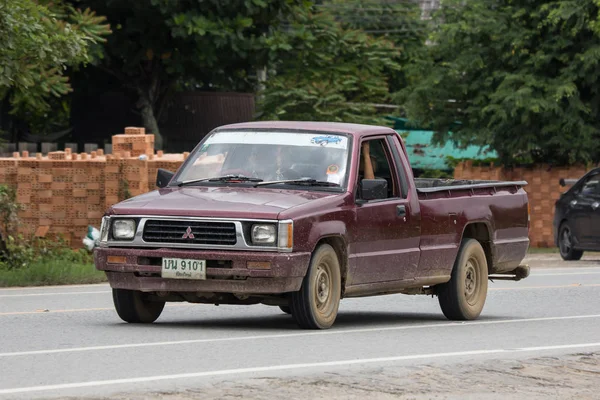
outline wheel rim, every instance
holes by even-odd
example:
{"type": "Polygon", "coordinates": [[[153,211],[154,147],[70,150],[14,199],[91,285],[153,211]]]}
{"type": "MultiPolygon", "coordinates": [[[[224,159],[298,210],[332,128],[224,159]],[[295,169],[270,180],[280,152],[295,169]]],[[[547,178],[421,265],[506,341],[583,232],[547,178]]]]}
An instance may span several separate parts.
{"type": "Polygon", "coordinates": [[[469,258],[466,264],[465,271],[465,287],[464,293],[467,303],[473,306],[477,303],[479,297],[479,293],[481,289],[480,281],[481,277],[479,271],[479,264],[476,258],[469,258]]]}
{"type": "Polygon", "coordinates": [[[315,292],[314,290],[316,308],[319,313],[323,315],[329,315],[332,302],[332,284],[331,271],[329,265],[325,262],[318,265],[315,277],[315,292]]]}
{"type": "Polygon", "coordinates": [[[560,244],[560,249],[563,254],[566,254],[570,252],[572,245],[572,238],[570,230],[568,227],[564,227],[562,232],[560,244]]]}

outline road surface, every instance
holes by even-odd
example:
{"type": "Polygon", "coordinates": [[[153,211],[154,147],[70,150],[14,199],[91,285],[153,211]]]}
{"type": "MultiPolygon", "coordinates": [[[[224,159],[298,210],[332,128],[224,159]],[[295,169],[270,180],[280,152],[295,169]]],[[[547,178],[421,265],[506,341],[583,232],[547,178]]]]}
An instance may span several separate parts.
{"type": "Polygon", "coordinates": [[[530,277],[520,282],[491,282],[487,303],[479,320],[465,323],[450,322],[443,317],[435,297],[397,295],[343,300],[335,327],[326,331],[306,331],[297,329],[292,319],[275,307],[255,306],[168,305],[156,324],[143,326],[123,324],[114,312],[109,285],[96,285],[34,288],[0,289],[0,399],[60,398],[71,397],[144,399],[150,397],[175,399],[238,398],[378,398],[488,398],[521,398],[524,392],[530,398],[566,397],[595,398],[600,382],[600,255],[587,256],[584,261],[573,263],[558,262],[556,255],[536,255],[528,261],[534,267],[530,277]]]}

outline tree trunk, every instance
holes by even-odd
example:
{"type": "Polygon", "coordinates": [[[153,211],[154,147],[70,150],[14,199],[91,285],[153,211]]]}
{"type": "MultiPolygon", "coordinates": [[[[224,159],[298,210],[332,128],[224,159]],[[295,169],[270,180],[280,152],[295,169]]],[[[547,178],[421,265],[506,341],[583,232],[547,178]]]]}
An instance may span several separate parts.
{"type": "Polygon", "coordinates": [[[147,133],[155,135],[155,150],[163,150],[163,138],[160,132],[154,110],[152,105],[152,101],[148,98],[150,97],[144,93],[140,93],[137,105],[141,112],[142,122],[147,133]]]}

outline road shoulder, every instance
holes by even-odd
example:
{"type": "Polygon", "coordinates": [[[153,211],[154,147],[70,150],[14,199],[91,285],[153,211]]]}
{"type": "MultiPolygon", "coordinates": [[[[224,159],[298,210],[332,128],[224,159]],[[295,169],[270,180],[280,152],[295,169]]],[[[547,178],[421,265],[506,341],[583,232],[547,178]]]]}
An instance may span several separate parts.
{"type": "Polygon", "coordinates": [[[276,398],[299,399],[362,399],[368,397],[372,400],[403,399],[461,399],[468,398],[488,400],[497,399],[521,399],[526,398],[530,400],[556,398],[597,399],[597,391],[600,384],[600,352],[592,353],[580,353],[556,357],[541,357],[522,360],[497,360],[447,365],[428,365],[412,367],[387,367],[353,370],[342,373],[324,373],[317,377],[313,375],[290,378],[272,378],[250,379],[234,382],[221,382],[178,393],[145,393],[110,396],[111,399],[135,400],[148,399],[179,400],[244,398],[249,399],[272,399],[276,398]]]}

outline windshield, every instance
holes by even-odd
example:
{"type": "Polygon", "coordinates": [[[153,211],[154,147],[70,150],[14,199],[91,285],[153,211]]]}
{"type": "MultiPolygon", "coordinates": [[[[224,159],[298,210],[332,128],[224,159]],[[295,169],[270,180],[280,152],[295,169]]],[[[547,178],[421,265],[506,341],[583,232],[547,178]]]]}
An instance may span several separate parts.
{"type": "Polygon", "coordinates": [[[347,179],[348,137],[342,135],[317,133],[287,132],[225,131],[212,133],[192,154],[177,178],[178,182],[201,180],[228,176],[257,178],[265,182],[284,180],[309,179],[333,183],[344,187],[347,179]]]}

